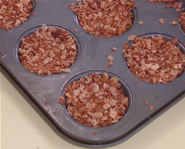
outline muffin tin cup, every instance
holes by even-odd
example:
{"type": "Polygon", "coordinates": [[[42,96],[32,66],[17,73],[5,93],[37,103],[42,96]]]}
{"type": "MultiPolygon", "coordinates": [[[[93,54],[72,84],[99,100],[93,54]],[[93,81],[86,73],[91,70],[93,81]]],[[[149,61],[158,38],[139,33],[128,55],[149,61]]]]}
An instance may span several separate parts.
{"type": "MultiPolygon", "coordinates": [[[[12,31],[16,28],[18,28],[18,27],[23,25],[23,24],[28,22],[31,18],[35,16],[36,2],[36,0],[31,0],[32,2],[32,7],[33,5],[32,12],[31,11],[30,15],[24,22],[13,28],[9,29],[8,30],[8,31],[12,31]]],[[[0,30],[1,30],[1,29],[0,28],[0,30]]]]}
{"type": "MultiPolygon", "coordinates": [[[[168,40],[170,40],[174,38],[176,38],[170,35],[166,34],[165,34],[161,32],[158,33],[154,32],[152,33],[147,33],[139,35],[136,37],[141,37],[141,38],[145,37],[152,38],[152,36],[157,37],[163,37],[168,40]]],[[[185,54],[185,48],[183,44],[179,41],[176,43],[176,46],[180,48],[181,53],[185,54]]],[[[156,83],[147,82],[143,80],[142,80],[136,76],[129,70],[131,74],[132,73],[139,81],[142,81],[150,84],[154,84],[156,83]]],[[[178,76],[175,80],[171,81],[172,82],[180,78],[181,76],[183,77],[184,72],[179,76],[178,76]]],[[[129,41],[128,44],[128,46],[130,46],[135,42],[133,41],[129,41]]],[[[123,57],[124,61],[126,59],[123,53],[123,57]]],[[[166,84],[167,83],[162,83],[158,85],[166,84]]],[[[170,83],[170,82],[166,82],[169,83],[170,83]]],[[[157,82],[156,84],[158,84],[157,82]]]]}
{"type": "Polygon", "coordinates": [[[26,100],[34,105],[38,110],[47,120],[47,122],[53,126],[58,134],[69,141],[78,145],[89,147],[108,147],[122,142],[127,139],[167,109],[185,96],[185,73],[175,80],[171,82],[163,84],[153,84],[142,81],[135,77],[130,71],[127,66],[126,60],[122,53],[123,46],[128,42],[128,37],[131,35],[147,35],[144,33],[149,33],[155,35],[159,33],[165,37],[171,39],[170,35],[179,39],[179,45],[184,52],[184,47],[181,43],[185,42],[184,34],[178,26],[169,25],[168,21],[175,20],[178,18],[179,14],[173,9],[167,9],[163,7],[167,4],[146,2],[145,0],[135,1],[137,12],[137,21],[144,21],[143,25],[137,24],[137,22],[126,32],[118,36],[111,38],[103,38],[103,37],[95,39],[92,35],[88,34],[78,25],[74,21],[74,14],[68,7],[70,3],[75,2],[75,0],[46,1],[40,0],[36,0],[36,5],[35,10],[36,16],[31,18],[25,23],[9,31],[0,30],[0,56],[1,68],[14,82],[18,89],[19,89],[27,96],[26,100]],[[65,106],[60,104],[59,99],[67,83],[86,75],[96,72],[97,73],[103,73],[104,71],[108,72],[110,76],[117,76],[130,97],[130,106],[125,116],[116,124],[105,127],[97,128],[93,128],[82,125],[75,121],[68,113],[65,106]],[[77,40],[79,48],[77,59],[71,67],[72,73],[64,73],[48,76],[42,76],[32,73],[23,67],[18,58],[18,48],[20,45],[22,38],[40,28],[42,24],[50,25],[67,29],[77,40]],[[111,54],[114,58],[113,66],[107,68],[108,61],[106,56],[111,54]],[[161,25],[157,20],[161,17],[165,19],[165,24],[161,25]],[[112,46],[117,48],[116,52],[111,51],[112,46]],[[155,106],[153,110],[149,109],[151,105],[155,106]],[[76,28],[79,32],[73,32],[76,28]],[[148,106],[144,103],[148,101],[148,106]]]}
{"type": "MultiPolygon", "coordinates": [[[[30,35],[36,31],[42,28],[42,25],[38,26],[32,28],[25,32],[20,36],[16,42],[14,52],[14,58],[19,61],[20,65],[21,65],[27,70],[25,71],[29,71],[30,73],[34,73],[33,72],[30,71],[25,68],[21,63],[19,59],[19,53],[18,51],[22,43],[22,39],[30,35]]],[[[69,68],[73,68],[76,62],[77,64],[78,62],[78,61],[80,54],[80,43],[78,39],[73,32],[72,32],[66,28],[62,27],[58,25],[56,25],[46,24],[47,27],[51,27],[50,26],[55,28],[56,29],[62,29],[60,30],[64,29],[65,30],[75,39],[77,47],[77,56],[74,62],[69,68]]],[[[45,77],[58,75],[66,72],[62,72],[60,73],[49,75],[42,75],[42,77],[45,76],[45,77]]],[[[35,73],[33,74],[40,76],[41,76],[41,75],[35,73]]]]}
{"type": "Polygon", "coordinates": [[[99,70],[90,70],[78,74],[71,78],[67,81],[66,82],[61,94],[61,96],[65,97],[65,91],[64,91],[67,86],[68,82],[70,84],[74,81],[76,81],[85,76],[87,76],[91,74],[103,74],[104,72],[108,74],[110,78],[111,77],[118,77],[118,81],[123,89],[125,94],[129,99],[129,106],[127,111],[123,118],[116,123],[108,126],[96,128],[83,125],[78,122],[71,117],[67,109],[66,110],[66,105],[64,104],[61,105],[63,110],[64,110],[64,117],[69,120],[65,122],[62,127],[65,129],[67,134],[70,134],[71,137],[80,141],[80,142],[84,142],[84,144],[92,144],[97,145],[101,144],[104,145],[108,144],[114,140],[119,140],[124,134],[124,130],[122,126],[124,125],[125,121],[124,119],[126,119],[130,116],[129,115],[132,105],[132,94],[127,84],[124,80],[120,78],[116,75],[110,72],[99,70]],[[96,133],[95,135],[92,133],[96,133]]]}
{"type": "MultiPolygon", "coordinates": [[[[136,23],[137,21],[137,14],[138,16],[137,12],[137,8],[134,8],[132,11],[133,14],[132,19],[132,25],[131,25],[129,29],[128,27],[128,30],[118,35],[115,35],[111,37],[107,37],[97,36],[95,37],[107,38],[111,38],[122,35],[123,34],[130,30],[136,23]]],[[[83,33],[84,31],[85,33],[90,35],[95,36],[95,35],[89,33],[84,30],[80,24],[80,22],[78,18],[78,15],[74,13],[73,14],[73,18],[75,23],[83,29],[83,33]]]]}

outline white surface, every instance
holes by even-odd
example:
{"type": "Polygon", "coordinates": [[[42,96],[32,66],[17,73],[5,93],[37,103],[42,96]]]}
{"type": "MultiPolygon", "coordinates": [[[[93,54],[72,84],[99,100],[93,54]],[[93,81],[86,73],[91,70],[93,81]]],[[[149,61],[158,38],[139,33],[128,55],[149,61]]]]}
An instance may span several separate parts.
{"type": "MultiPolygon", "coordinates": [[[[9,82],[1,73],[1,89],[0,87],[1,100],[1,149],[77,149],[82,148],[71,144],[65,141],[56,134],[48,125],[37,113],[26,101],[20,94],[9,82]]],[[[184,98],[169,110],[155,120],[128,140],[118,145],[112,147],[109,149],[173,149],[185,149],[185,98],[184,98]]]]}

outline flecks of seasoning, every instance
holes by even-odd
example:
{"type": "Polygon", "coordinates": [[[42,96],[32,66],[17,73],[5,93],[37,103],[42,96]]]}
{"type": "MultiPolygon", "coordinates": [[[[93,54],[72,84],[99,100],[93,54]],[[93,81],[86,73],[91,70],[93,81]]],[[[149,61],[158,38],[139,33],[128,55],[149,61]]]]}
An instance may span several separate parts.
{"type": "Polygon", "coordinates": [[[53,114],[56,115],[56,111],[54,111],[53,114]]]}
{"type": "Polygon", "coordinates": [[[94,135],[96,135],[96,132],[94,131],[91,133],[94,135]]]}
{"type": "Polygon", "coordinates": [[[163,18],[160,18],[159,20],[160,24],[164,24],[165,22],[163,18]]]}
{"type": "Polygon", "coordinates": [[[143,23],[144,25],[144,21],[139,21],[138,24],[142,25],[143,23]]]}
{"type": "Polygon", "coordinates": [[[155,106],[154,105],[150,105],[150,109],[152,112],[155,108],[155,106]]]}
{"type": "Polygon", "coordinates": [[[64,104],[65,102],[65,100],[63,96],[61,96],[60,99],[60,104],[64,104]]]}
{"type": "Polygon", "coordinates": [[[111,48],[112,52],[114,52],[118,49],[114,47],[113,47],[111,48]]]}

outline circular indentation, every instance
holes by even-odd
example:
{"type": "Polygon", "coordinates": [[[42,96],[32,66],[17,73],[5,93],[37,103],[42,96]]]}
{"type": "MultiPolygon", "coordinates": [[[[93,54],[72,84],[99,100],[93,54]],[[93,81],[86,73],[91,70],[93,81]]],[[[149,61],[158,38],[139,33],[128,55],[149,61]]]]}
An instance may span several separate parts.
{"type": "Polygon", "coordinates": [[[92,71],[88,72],[82,73],[72,78],[67,84],[62,92],[62,95],[60,99],[61,104],[65,103],[67,111],[68,111],[70,116],[75,120],[81,124],[86,126],[93,127],[103,127],[111,125],[119,122],[125,115],[130,105],[131,96],[127,86],[124,81],[117,76],[113,74],[108,72],[98,71],[92,71]]]}
{"type": "Polygon", "coordinates": [[[124,1],[124,2],[119,0],[115,1],[112,1],[104,0],[102,1],[92,1],[94,2],[88,1],[84,1],[79,3],[75,6],[74,4],[71,4],[70,7],[76,15],[75,16],[75,22],[77,22],[86,32],[95,36],[104,37],[112,37],[120,35],[130,29],[135,22],[137,14],[134,2],[133,0],[124,1]]]}
{"type": "Polygon", "coordinates": [[[69,73],[70,71],[70,66],[74,63],[76,59],[79,54],[79,48],[80,46],[78,41],[74,34],[68,30],[62,27],[55,25],[43,25],[41,26],[35,27],[29,30],[22,35],[21,36],[18,40],[16,44],[16,55],[22,65],[28,70],[36,74],[42,75],[46,75],[57,74],[64,72],[69,73]]]}
{"type": "Polygon", "coordinates": [[[24,1],[16,0],[4,1],[4,0],[1,2],[0,9],[0,29],[8,30],[13,28],[17,27],[22,24],[26,21],[27,21],[30,16],[33,15],[34,15],[35,4],[35,0],[30,0],[24,1]]]}
{"type": "Polygon", "coordinates": [[[176,80],[179,76],[183,74],[185,66],[184,62],[185,56],[185,49],[178,39],[168,35],[160,33],[148,33],[139,36],[134,39],[134,41],[132,41],[126,44],[123,51],[125,58],[126,56],[127,65],[131,72],[137,77],[144,81],[156,84],[161,84],[170,82],[176,80]]]}

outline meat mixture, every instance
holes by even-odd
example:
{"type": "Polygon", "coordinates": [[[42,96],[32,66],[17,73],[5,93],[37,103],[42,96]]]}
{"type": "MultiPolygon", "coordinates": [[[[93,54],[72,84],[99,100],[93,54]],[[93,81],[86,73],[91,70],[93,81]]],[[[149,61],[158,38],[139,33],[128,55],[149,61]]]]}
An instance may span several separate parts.
{"type": "Polygon", "coordinates": [[[42,28],[34,32],[26,37],[22,39],[22,42],[20,47],[18,51],[19,55],[20,62],[24,65],[24,67],[30,71],[40,75],[47,75],[56,74],[64,72],[70,73],[70,66],[74,63],[78,53],[76,40],[74,38],[67,30],[63,29],[57,29],[51,26],[49,26],[43,25],[42,28]]]}
{"type": "Polygon", "coordinates": [[[185,11],[183,12],[182,12],[179,18],[180,19],[178,19],[181,24],[181,26],[184,32],[185,32],[185,11]]]}
{"type": "Polygon", "coordinates": [[[129,67],[130,71],[143,81],[159,84],[170,82],[176,79],[177,78],[184,72],[185,68],[185,54],[181,52],[179,47],[175,44],[179,41],[175,38],[171,40],[167,40],[166,38],[162,37],[156,37],[152,36],[151,38],[147,37],[142,38],[140,37],[136,37],[134,41],[134,43],[129,46],[128,43],[124,46],[123,53],[126,58],[128,67],[129,67]]]}
{"type": "Polygon", "coordinates": [[[121,119],[123,118],[128,109],[129,104],[129,100],[128,98],[124,93],[123,89],[118,81],[118,77],[109,77],[107,73],[102,73],[104,74],[93,74],[83,77],[79,80],[78,81],[74,81],[66,87],[65,92],[65,98],[63,97],[60,98],[60,101],[65,101],[66,106],[69,113],[75,120],[84,125],[91,127],[101,127],[110,125],[116,123],[121,119]]]}
{"type": "Polygon", "coordinates": [[[16,27],[23,23],[28,19],[32,12],[33,7],[32,2],[32,0],[0,0],[0,29],[3,29],[8,30],[16,27]]]}
{"type": "Polygon", "coordinates": [[[119,35],[125,32],[132,26],[134,17],[133,10],[136,6],[133,0],[84,0],[83,2],[79,1],[76,7],[74,3],[73,3],[69,6],[72,10],[77,16],[79,21],[79,23],[85,31],[95,36],[107,37],[111,37],[119,35]]]}

